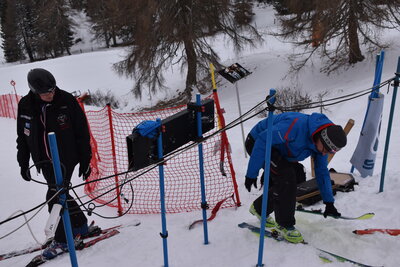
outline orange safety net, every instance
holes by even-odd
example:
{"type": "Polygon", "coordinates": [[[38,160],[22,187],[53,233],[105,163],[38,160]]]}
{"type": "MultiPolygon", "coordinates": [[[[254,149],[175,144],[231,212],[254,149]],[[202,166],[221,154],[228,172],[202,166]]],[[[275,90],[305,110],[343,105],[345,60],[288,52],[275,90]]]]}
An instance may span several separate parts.
{"type": "Polygon", "coordinates": [[[0,117],[3,117],[16,119],[17,117],[17,113],[18,103],[21,98],[22,97],[15,94],[6,94],[4,95],[0,95],[0,117]]]}
{"type": "MultiPolygon", "coordinates": [[[[89,123],[92,137],[91,143],[93,155],[91,163],[92,173],[87,181],[91,181],[110,176],[109,178],[86,184],[85,191],[91,198],[98,202],[118,209],[119,214],[126,212],[133,214],[143,214],[160,213],[159,168],[153,165],[134,172],[128,172],[128,155],[126,138],[139,123],[146,120],[164,119],[186,108],[186,106],[182,106],[149,112],[131,113],[116,113],[108,106],[98,111],[85,111],[89,123]],[[121,185],[132,178],[135,178],[127,184],[121,185]]],[[[198,150],[197,145],[192,148],[181,153],[176,153],[173,158],[169,159],[164,166],[165,199],[166,213],[172,213],[187,212],[201,209],[201,195],[198,150]]],[[[215,207],[217,203],[225,200],[220,207],[224,208],[240,205],[234,171],[230,157],[226,135],[222,138],[220,133],[203,142],[204,175],[207,205],[211,208],[215,207]],[[223,165],[223,173],[219,166],[223,165]]],[[[219,129],[215,129],[205,134],[205,137],[219,129]]]]}

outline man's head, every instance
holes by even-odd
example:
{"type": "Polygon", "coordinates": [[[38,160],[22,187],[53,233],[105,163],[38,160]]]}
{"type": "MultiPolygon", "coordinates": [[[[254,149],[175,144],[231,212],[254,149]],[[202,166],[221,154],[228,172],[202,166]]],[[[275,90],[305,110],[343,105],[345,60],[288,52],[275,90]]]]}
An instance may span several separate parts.
{"type": "Polygon", "coordinates": [[[324,154],[328,153],[332,154],[337,152],[347,144],[347,138],[345,132],[344,132],[342,127],[338,125],[332,125],[325,128],[318,133],[317,148],[319,147],[319,151],[324,154]]]}
{"type": "Polygon", "coordinates": [[[39,95],[39,96],[43,101],[50,102],[53,100],[54,94],[56,87],[56,81],[53,75],[48,71],[44,69],[40,68],[38,68],[30,70],[27,76],[28,84],[31,91],[35,94],[39,95]]]}

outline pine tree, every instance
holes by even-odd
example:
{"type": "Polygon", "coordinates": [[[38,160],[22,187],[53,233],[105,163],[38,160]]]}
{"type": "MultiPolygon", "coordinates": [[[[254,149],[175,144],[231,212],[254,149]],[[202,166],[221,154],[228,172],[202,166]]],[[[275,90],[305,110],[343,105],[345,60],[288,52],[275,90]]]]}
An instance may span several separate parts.
{"type": "Polygon", "coordinates": [[[1,12],[0,17],[1,27],[2,29],[1,36],[3,40],[1,46],[3,50],[6,62],[14,62],[24,60],[25,58],[22,47],[20,38],[18,36],[17,18],[15,2],[11,1],[2,0],[0,3],[0,8],[1,12]]]}
{"type": "Polygon", "coordinates": [[[18,38],[20,38],[23,45],[24,52],[27,54],[30,61],[33,62],[37,60],[37,47],[35,43],[35,38],[38,33],[36,25],[37,15],[36,6],[36,2],[33,0],[16,0],[17,14],[16,14],[18,30],[18,38]]]}
{"type": "Polygon", "coordinates": [[[37,19],[35,25],[38,32],[35,38],[35,45],[37,48],[37,52],[40,58],[54,57],[58,57],[62,55],[66,52],[70,55],[70,49],[73,44],[73,33],[72,28],[74,25],[69,15],[70,9],[65,0],[42,0],[38,2],[37,11],[37,19]]]}
{"type": "Polygon", "coordinates": [[[3,43],[2,45],[7,62],[22,60],[27,56],[31,62],[50,57],[58,57],[66,53],[71,54],[70,49],[73,44],[73,33],[72,28],[74,25],[69,15],[70,10],[66,0],[2,0],[1,4],[6,7],[2,13],[2,33],[3,43]]]}
{"type": "Polygon", "coordinates": [[[373,0],[367,0],[363,1],[355,0],[332,0],[328,1],[308,0],[283,0],[283,6],[287,7],[291,15],[278,17],[281,25],[281,31],[274,34],[274,35],[306,48],[306,52],[293,55],[296,60],[291,69],[298,72],[308,61],[314,53],[318,53],[322,58],[326,59],[325,65],[321,70],[328,73],[337,69],[342,66],[348,66],[364,60],[363,50],[363,46],[368,53],[374,53],[389,46],[381,40],[380,32],[384,29],[391,29],[400,27],[396,18],[400,4],[400,0],[389,0],[385,1],[373,0]]]}
{"type": "Polygon", "coordinates": [[[187,70],[185,91],[180,100],[184,103],[189,99],[198,82],[198,78],[207,74],[210,61],[218,66],[218,56],[207,37],[220,33],[225,34],[233,43],[236,49],[240,50],[244,44],[253,44],[261,38],[256,29],[250,25],[252,14],[246,4],[250,1],[243,0],[241,5],[234,5],[238,1],[218,0],[178,0],[174,1],[164,0],[150,0],[148,1],[136,1],[131,16],[134,19],[130,41],[132,45],[126,59],[115,65],[119,73],[136,77],[136,83],[133,90],[136,97],[141,97],[143,85],[147,85],[151,94],[162,88],[164,83],[163,70],[173,64],[179,64],[187,70]],[[247,29],[246,35],[241,33],[241,29],[247,29]],[[234,18],[241,18],[240,25],[234,18]]]}
{"type": "Polygon", "coordinates": [[[132,5],[134,5],[134,1],[126,0],[87,0],[86,13],[90,17],[92,24],[92,29],[95,35],[95,39],[105,42],[107,48],[118,45],[120,39],[125,40],[125,35],[128,29],[132,28],[130,17],[131,16],[130,11],[132,5]]]}

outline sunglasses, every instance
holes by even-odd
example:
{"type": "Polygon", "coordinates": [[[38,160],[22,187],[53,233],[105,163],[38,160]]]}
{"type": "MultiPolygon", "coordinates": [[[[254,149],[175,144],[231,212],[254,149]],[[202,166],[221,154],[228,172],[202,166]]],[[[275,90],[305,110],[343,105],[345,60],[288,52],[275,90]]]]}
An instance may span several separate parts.
{"type": "Polygon", "coordinates": [[[39,93],[39,95],[43,95],[52,94],[55,92],[55,88],[53,88],[49,89],[47,92],[41,93],[39,93]]]}

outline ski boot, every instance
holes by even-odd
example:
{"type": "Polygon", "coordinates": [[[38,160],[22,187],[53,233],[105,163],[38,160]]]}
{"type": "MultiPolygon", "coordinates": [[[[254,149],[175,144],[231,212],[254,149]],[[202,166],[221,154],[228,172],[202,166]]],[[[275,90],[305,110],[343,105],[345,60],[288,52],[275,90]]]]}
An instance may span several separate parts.
{"type": "Polygon", "coordinates": [[[89,224],[91,225],[83,225],[82,227],[78,228],[74,228],[73,231],[75,236],[79,234],[82,239],[89,238],[87,237],[92,237],[100,235],[102,231],[100,227],[94,224],[94,221],[93,221],[89,224]]]}
{"type": "MultiPolygon", "coordinates": [[[[271,216],[267,216],[265,227],[268,228],[273,228],[277,226],[275,221],[274,220],[271,216]]],[[[256,216],[261,222],[261,216],[255,209],[254,205],[253,203],[250,207],[249,211],[252,215],[256,216]]]]}
{"type": "Polygon", "coordinates": [[[275,230],[276,231],[286,240],[291,243],[304,243],[304,240],[301,234],[294,226],[285,228],[279,225],[278,224],[275,230]]]}
{"type": "Polygon", "coordinates": [[[43,250],[42,255],[46,260],[52,259],[63,253],[68,251],[68,247],[66,243],[56,242],[58,241],[53,240],[48,247],[43,250]]]}

